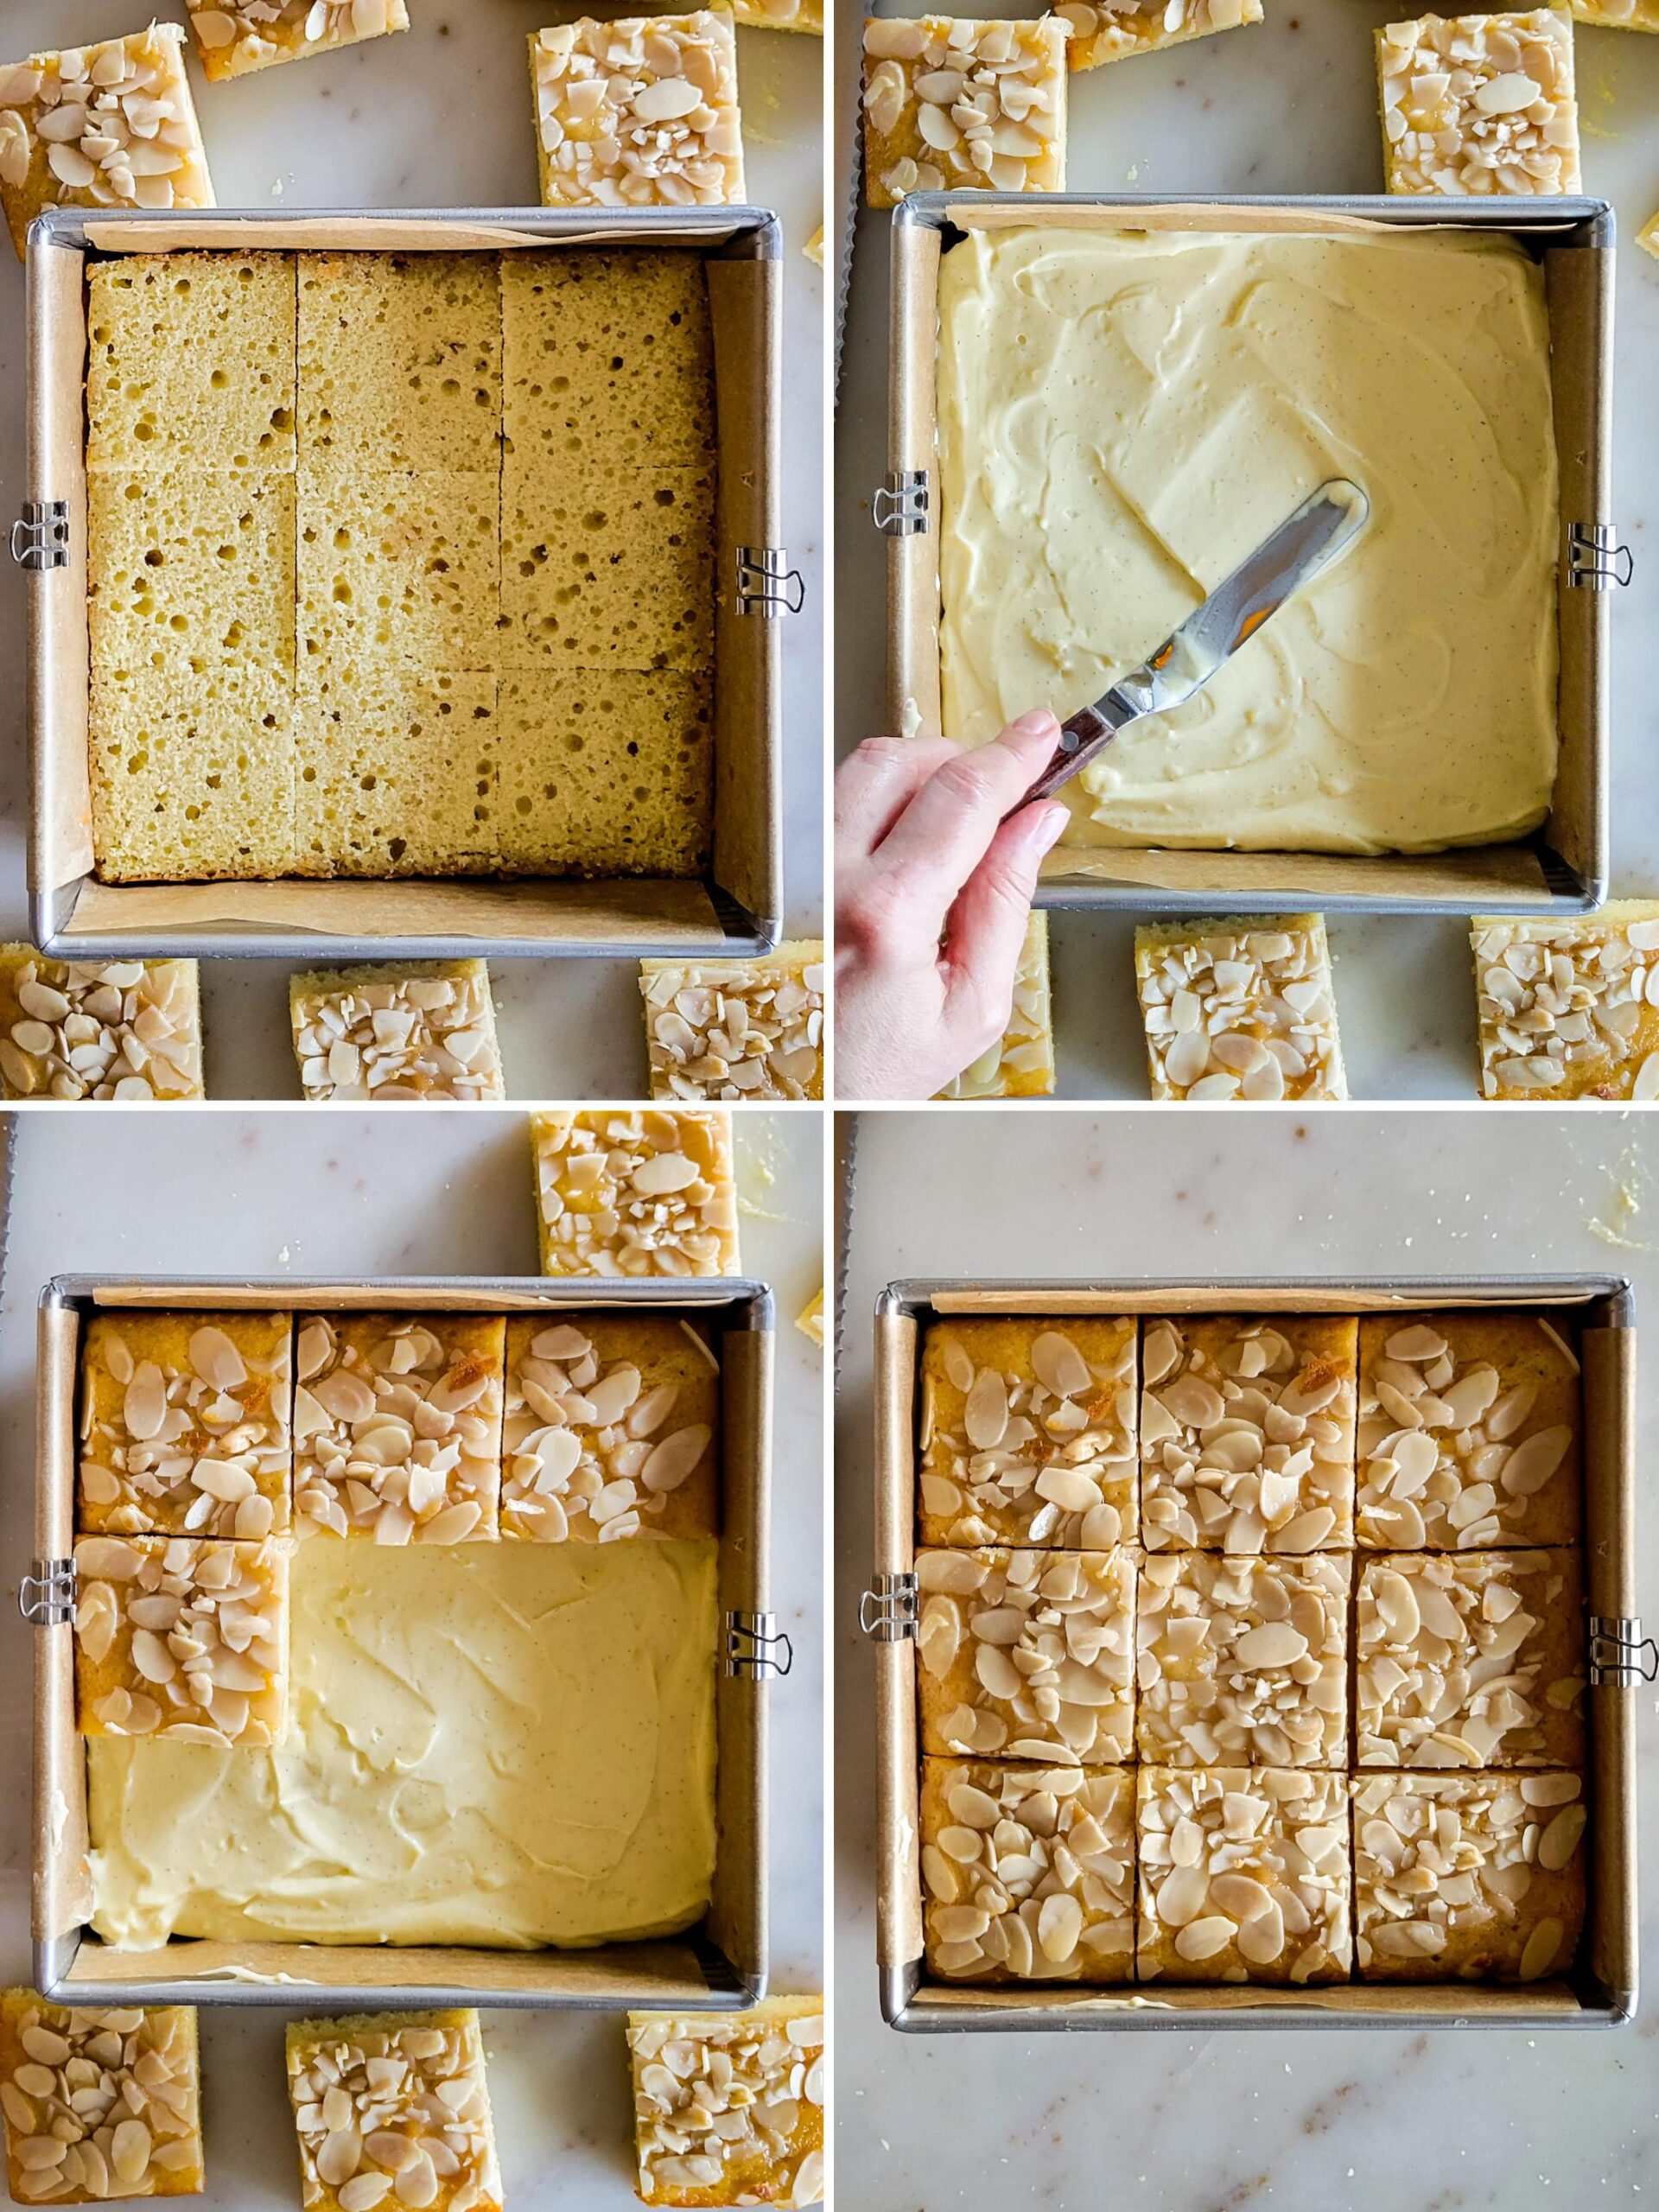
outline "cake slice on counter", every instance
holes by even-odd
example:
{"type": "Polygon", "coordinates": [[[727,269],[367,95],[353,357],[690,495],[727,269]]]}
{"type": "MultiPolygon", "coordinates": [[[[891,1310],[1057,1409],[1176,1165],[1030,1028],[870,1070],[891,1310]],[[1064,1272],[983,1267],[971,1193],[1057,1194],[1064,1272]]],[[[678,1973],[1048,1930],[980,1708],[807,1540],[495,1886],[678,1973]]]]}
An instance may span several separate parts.
{"type": "Polygon", "coordinates": [[[287,1716],[289,1538],[272,1537],[260,1543],[150,1535],[80,1537],[73,1548],[79,1592],[74,1622],[78,1726],[84,1736],[123,1736],[210,1744],[224,1748],[266,1748],[281,1739],[287,1716]]]}
{"type": "Polygon", "coordinates": [[[423,964],[382,964],[297,973],[289,979],[290,1019],[303,1094],[308,1101],[403,1101],[433,1098],[473,1103],[505,1098],[488,968],[481,959],[423,964]]]}
{"type": "Polygon", "coordinates": [[[751,28],[801,33],[822,36],[824,29],[823,0],[733,0],[733,10],[736,23],[751,28]]]}
{"type": "Polygon", "coordinates": [[[1059,15],[1028,19],[982,21],[939,16],[868,18],[865,24],[862,104],[866,203],[873,208],[893,207],[911,193],[976,188],[1006,191],[1062,191],[1065,177],[1067,23],[1059,15]]]}
{"type": "Polygon", "coordinates": [[[698,1110],[595,1109],[546,1112],[531,1117],[532,1156],[542,1272],[546,1275],[706,1277],[735,1274],[740,1262],[730,1111],[712,1108],[698,1110]]]}
{"type": "Polygon", "coordinates": [[[1099,1985],[1135,1980],[1135,1779],[1133,1771],[927,1758],[922,1763],[919,1826],[926,1961],[930,1970],[951,1982],[1067,1981],[1099,1985]]]}
{"type": "Polygon", "coordinates": [[[1180,1770],[1142,1765],[1136,1779],[1140,1907],[1136,1962],[1138,1980],[1192,1985],[1257,1984],[1295,1987],[1348,1981],[1352,1961],[1352,1894],[1347,1782],[1343,1774],[1220,1767],[1180,1770]]]}
{"type": "Polygon", "coordinates": [[[302,467],[321,474],[405,470],[490,472],[499,468],[501,425],[501,284],[497,257],[487,253],[304,252],[289,257],[290,305],[296,308],[299,381],[298,448],[302,467]]]}
{"type": "Polygon", "coordinates": [[[29,225],[46,208],[60,205],[89,208],[202,208],[214,206],[213,188],[183,59],[183,31],[174,24],[152,22],[148,29],[124,37],[35,55],[0,70],[0,200],[17,257],[24,257],[29,225]]]}
{"type": "Polygon", "coordinates": [[[1055,1051],[1052,1027],[1048,923],[1046,912],[1033,910],[1015,972],[1012,1014],[1001,1038],[936,1096],[942,1100],[1051,1096],[1055,1089],[1055,1051]]]}
{"type": "Polygon", "coordinates": [[[295,257],[283,252],[186,251],[166,254],[124,254],[87,265],[86,467],[139,472],[227,469],[291,473],[296,466],[295,257]]]}
{"type": "Polygon", "coordinates": [[[802,2208],[824,2199],[824,2020],[823,1999],[814,1996],[774,1996],[744,2012],[709,2013],[629,2012],[626,2033],[632,2059],[639,2197],[648,2206],[691,2208],[746,2204],[802,2208]]]}
{"type": "Polygon", "coordinates": [[[781,944],[773,952],[753,959],[645,960],[640,969],[653,1099],[821,1100],[823,1096],[824,948],[821,940],[781,944]]]}
{"type": "Polygon", "coordinates": [[[1237,1554],[1345,1550],[1352,1546],[1358,1329],[1354,1316],[1275,1316],[1251,1319],[1231,1316],[1166,1316],[1149,1319],[1144,1331],[1141,1450],[1141,1537],[1148,1550],[1197,1549],[1237,1554]]]}
{"type": "Polygon", "coordinates": [[[1383,134],[1386,190],[1394,194],[1548,195],[1578,193],[1581,188],[1572,17],[1563,9],[1440,18],[1433,16],[1385,26],[1376,33],[1383,134]]]}
{"type": "Polygon", "coordinates": [[[1198,1102],[1345,1099],[1348,1096],[1334,1001],[1330,954],[1323,916],[1306,914],[1277,918],[1155,923],[1135,931],[1135,968],[1154,1098],[1198,1102]]]}
{"type": "Polygon", "coordinates": [[[216,81],[410,28],[404,0],[186,0],[206,76],[216,81]]]}
{"type": "Polygon", "coordinates": [[[1554,1101],[1580,1098],[1643,1100],[1659,1096],[1659,1008],[1649,995],[1659,988],[1659,901],[1617,901],[1585,916],[1532,920],[1478,915],[1471,925],[1478,1007],[1481,1095],[1487,1099],[1554,1101]]]}
{"type": "Polygon", "coordinates": [[[257,1540],[289,1527],[291,1474],[291,1314],[284,1312],[130,1312],[94,1313],[87,1324],[82,1348],[78,1522],[85,1533],[194,1535],[257,1540]]]}
{"type": "Polygon", "coordinates": [[[10,1100],[191,1099],[204,1096],[198,968],[194,960],[70,963],[46,958],[27,944],[0,945],[0,1095],[10,1100]]]}
{"type": "Polygon", "coordinates": [[[349,1313],[306,1315],[299,1323],[295,1352],[295,1519],[297,1535],[369,1538],[377,1544],[452,1543],[497,1537],[500,1483],[505,1319],[499,1316],[349,1313]]]}
{"type": "Polygon", "coordinates": [[[731,12],[718,9],[605,22],[582,19],[531,35],[530,60],[542,200],[548,206],[650,207],[741,203],[745,188],[735,45],[731,12]]]}
{"type": "Polygon", "coordinates": [[[923,1545],[963,1548],[1000,1543],[1103,1552],[1136,1536],[1136,1324],[1133,1319],[1093,1316],[1047,1319],[952,1317],[929,1325],[923,1349],[919,1539],[923,1545]]]}
{"type": "Polygon", "coordinates": [[[1446,1550],[1575,1544],[1581,1535],[1581,1402],[1579,1359],[1562,1329],[1541,1316],[1488,1307],[1472,1311],[1363,1316],[1360,1322],[1360,1414],[1357,1451],[1357,1535],[1361,1550],[1446,1550]]]}
{"type": "Polygon", "coordinates": [[[191,2007],[67,2006],[45,2001],[29,1989],[10,1988],[0,2000],[0,2107],[3,2107],[10,2193],[15,2203],[65,2205],[200,2194],[206,2185],[200,2110],[197,2012],[191,2007]]]}
{"type": "Polygon", "coordinates": [[[1656,257],[1659,258],[1659,212],[1657,210],[1637,234],[1637,242],[1656,257]]]}
{"type": "Polygon", "coordinates": [[[606,1543],[636,1536],[714,1536],[719,1527],[719,1364],[705,1338],[688,1321],[647,1314],[577,1313],[561,1316],[518,1315],[507,1320],[500,1531],[504,1539],[606,1543]]]}
{"type": "Polygon", "coordinates": [[[288,2083],[298,2141],[302,2203],[308,2212],[401,2212],[404,2207],[431,2207],[433,2212],[500,2212],[503,2202],[480,2027],[476,2010],[455,2010],[289,2021],[285,2034],[288,2083]]]}
{"type": "Polygon", "coordinates": [[[1587,1686],[1581,1559],[1577,1550],[1535,1550],[1455,1554],[1388,1554],[1363,1560],[1356,1611],[1355,1764],[1361,1768],[1491,1770],[1582,1765],[1586,1751],[1581,1702],[1587,1686]]]}
{"type": "Polygon", "coordinates": [[[1336,1768],[1346,1764],[1351,1554],[1239,1557],[1192,1551],[1147,1556],[1142,1563],[1136,1605],[1136,1740],[1141,1762],[1164,1768],[1336,1768]]]}
{"type": "Polygon", "coordinates": [[[1580,1775],[1554,1771],[1435,1776],[1411,1773],[1362,1776],[1351,1781],[1355,1908],[1359,1979],[1368,1982],[1529,1981],[1568,1970],[1577,1948],[1586,1909],[1587,1810],[1580,1775]]]}
{"type": "Polygon", "coordinates": [[[1207,35],[1263,21],[1262,0],[1122,0],[1122,4],[1091,3],[1091,0],[1064,0],[1056,10],[1068,24],[1067,65],[1072,72],[1086,70],[1141,54],[1157,51],[1207,35]]]}
{"type": "Polygon", "coordinates": [[[806,1305],[796,1317],[795,1326],[816,1345],[822,1350],[825,1341],[825,1293],[821,1286],[812,1295],[806,1305]]]}
{"type": "Polygon", "coordinates": [[[1128,1546],[1100,1552],[1007,1548],[922,1549],[915,1556],[920,1603],[918,1651],[922,1748],[926,1752],[1091,1764],[1116,1764],[1134,1758],[1135,1551],[1128,1546]]]}

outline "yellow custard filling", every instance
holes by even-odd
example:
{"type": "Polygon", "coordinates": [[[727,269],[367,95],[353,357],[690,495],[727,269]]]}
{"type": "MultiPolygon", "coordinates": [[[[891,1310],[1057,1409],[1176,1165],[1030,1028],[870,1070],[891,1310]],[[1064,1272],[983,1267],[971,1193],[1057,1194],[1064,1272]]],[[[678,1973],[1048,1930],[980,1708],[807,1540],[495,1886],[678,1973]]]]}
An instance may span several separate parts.
{"type": "Polygon", "coordinates": [[[715,1857],[715,1542],[708,1539],[580,1547],[483,1543],[399,1548],[317,1538],[299,1547],[292,1564],[291,1721],[280,1746],[257,1751],[110,1737],[87,1742],[96,1934],[118,1945],[146,1948],[175,1935],[239,1940],[575,1947],[671,1932],[694,1923],[707,1908],[715,1857]]]}
{"type": "Polygon", "coordinates": [[[1334,474],[1357,480],[1372,502],[1366,531],[1336,566],[1287,603],[1192,702],[1130,728],[1068,789],[1073,845],[1372,851],[1429,849],[1522,836],[1545,817],[1555,775],[1557,470],[1542,271],[1511,240],[1488,235],[1136,234],[1018,227],[971,234],[941,263],[938,396],[941,491],[941,653],[945,734],[977,745],[1033,705],[1070,714],[1136,667],[1304,497],[1334,474]]]}

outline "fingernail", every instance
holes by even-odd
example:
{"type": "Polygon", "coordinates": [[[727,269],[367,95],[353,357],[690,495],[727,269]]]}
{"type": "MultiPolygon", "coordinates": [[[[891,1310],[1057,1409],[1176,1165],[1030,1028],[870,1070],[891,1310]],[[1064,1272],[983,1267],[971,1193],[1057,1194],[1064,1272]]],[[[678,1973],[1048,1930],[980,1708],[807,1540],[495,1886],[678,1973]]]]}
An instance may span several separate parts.
{"type": "Polygon", "coordinates": [[[1033,709],[1020,716],[1009,726],[1012,731],[1028,735],[1047,735],[1058,730],[1058,719],[1052,710],[1046,709],[1033,709]]]}
{"type": "Polygon", "coordinates": [[[1057,842],[1069,823],[1070,810],[1059,802],[1047,801],[1034,804],[1026,810],[1021,817],[1021,832],[1039,855],[1047,851],[1057,842]]]}

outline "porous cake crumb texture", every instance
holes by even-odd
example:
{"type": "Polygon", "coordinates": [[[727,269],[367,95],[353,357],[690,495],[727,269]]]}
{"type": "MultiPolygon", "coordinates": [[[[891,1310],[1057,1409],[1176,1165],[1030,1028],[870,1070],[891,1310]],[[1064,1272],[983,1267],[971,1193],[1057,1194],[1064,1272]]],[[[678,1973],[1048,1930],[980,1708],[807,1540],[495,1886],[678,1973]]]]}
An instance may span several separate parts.
{"type": "Polygon", "coordinates": [[[518,255],[327,253],[134,256],[93,265],[89,306],[89,600],[92,666],[89,751],[98,873],[118,883],[278,876],[699,875],[710,861],[713,808],[715,436],[711,326],[702,262],[695,252],[576,251],[518,255]]]}

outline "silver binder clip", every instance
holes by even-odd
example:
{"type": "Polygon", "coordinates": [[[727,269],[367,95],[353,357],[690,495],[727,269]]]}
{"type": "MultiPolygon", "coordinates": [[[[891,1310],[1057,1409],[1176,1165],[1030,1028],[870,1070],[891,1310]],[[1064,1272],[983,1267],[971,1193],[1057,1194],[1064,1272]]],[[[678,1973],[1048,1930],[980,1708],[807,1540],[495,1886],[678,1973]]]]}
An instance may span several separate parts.
{"type": "Polygon", "coordinates": [[[899,537],[924,534],[927,531],[930,500],[929,477],[926,470],[890,472],[873,496],[871,512],[874,528],[884,536],[899,537]]]}
{"type": "Polygon", "coordinates": [[[792,1668],[792,1645],[787,1635],[777,1628],[774,1613],[733,1611],[725,1616],[722,1673],[728,1678],[756,1681],[787,1675],[792,1668]]]}
{"type": "Polygon", "coordinates": [[[735,604],[738,613],[770,618],[800,613],[804,602],[805,587],[800,573],[790,567],[787,551],[781,548],[739,546],[735,556],[736,575],[735,604]]]}
{"type": "Polygon", "coordinates": [[[918,1600],[917,1579],[914,1573],[874,1576],[872,1586],[861,1594],[859,1609],[859,1624],[863,1633],[875,1642],[890,1643],[915,1638],[918,1627],[918,1600]]]}
{"type": "Polygon", "coordinates": [[[1619,542],[1611,525],[1573,524],[1567,531],[1567,580],[1569,586],[1602,590],[1628,586],[1632,579],[1634,562],[1630,548],[1619,542]]]}
{"type": "Polygon", "coordinates": [[[1632,1688],[1637,1681],[1650,1682],[1659,1680],[1659,1647],[1652,1637],[1643,1637],[1642,1619],[1636,1617],[1590,1616],[1589,1680],[1592,1687],[1632,1688]]]}
{"type": "Polygon", "coordinates": [[[73,1620],[77,1592],[76,1567],[73,1559],[35,1560],[30,1573],[22,1579],[18,1592],[19,1611],[26,1622],[35,1626],[62,1624],[73,1620]]]}
{"type": "Polygon", "coordinates": [[[10,555],[17,566],[29,573],[66,568],[69,560],[68,506],[66,501],[26,501],[20,517],[13,522],[10,536],[10,555]]]}

